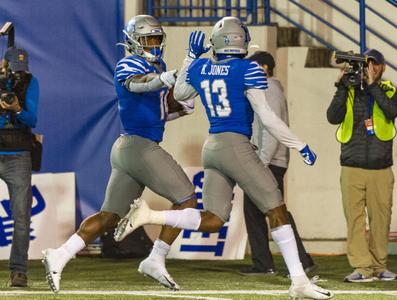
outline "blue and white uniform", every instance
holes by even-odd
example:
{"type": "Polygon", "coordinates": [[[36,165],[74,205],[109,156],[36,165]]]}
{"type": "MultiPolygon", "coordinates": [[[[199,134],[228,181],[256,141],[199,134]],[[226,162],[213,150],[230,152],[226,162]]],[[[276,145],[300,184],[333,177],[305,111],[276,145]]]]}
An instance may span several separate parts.
{"type": "Polygon", "coordinates": [[[113,145],[111,156],[112,172],[109,181],[104,202],[101,210],[115,213],[122,217],[126,215],[133,200],[140,197],[146,186],[156,193],[168,199],[172,202],[178,204],[190,199],[194,194],[194,188],[186,175],[177,163],[158,143],[162,141],[165,123],[169,118],[166,98],[168,90],[159,79],[159,75],[167,69],[165,64],[161,59],[158,64],[151,63],[137,55],[131,55],[120,60],[116,67],[114,81],[119,101],[119,110],[122,126],[122,134],[113,145]],[[145,92],[133,92],[131,90],[142,90],[145,92]]]}
{"type": "Polygon", "coordinates": [[[264,213],[283,204],[282,197],[276,181],[269,169],[265,167],[255,152],[249,140],[252,134],[252,124],[254,111],[260,116],[261,120],[269,131],[289,147],[300,149],[306,145],[298,139],[267,105],[264,93],[267,88],[267,79],[264,70],[255,62],[234,57],[230,57],[223,60],[217,61],[210,59],[197,59],[193,61],[189,57],[185,59],[181,74],[176,83],[174,92],[177,100],[181,101],[198,94],[206,110],[207,116],[210,123],[209,135],[203,148],[203,163],[205,171],[203,195],[203,200],[205,209],[215,214],[224,221],[228,220],[230,214],[233,189],[236,183],[246,192],[258,208],[264,213]]]}
{"type": "MultiPolygon", "coordinates": [[[[122,59],[117,65],[114,81],[116,90],[119,100],[119,110],[123,133],[129,135],[137,135],[151,140],[157,142],[161,142],[163,137],[164,127],[166,119],[166,103],[164,95],[168,89],[165,86],[157,90],[143,93],[132,93],[125,87],[125,83],[128,78],[138,75],[145,75],[149,73],[161,74],[160,70],[140,56],[134,55],[122,59]]],[[[159,66],[162,71],[166,69],[165,63],[161,60],[159,66]]]]}
{"type": "Polygon", "coordinates": [[[264,70],[255,62],[248,60],[233,58],[220,63],[215,62],[210,59],[198,59],[193,62],[189,68],[187,74],[186,82],[193,86],[198,93],[206,110],[210,125],[209,133],[233,132],[242,134],[250,138],[252,133],[253,111],[250,104],[245,95],[245,90],[252,88],[264,90],[267,89],[267,81],[264,70]]]}

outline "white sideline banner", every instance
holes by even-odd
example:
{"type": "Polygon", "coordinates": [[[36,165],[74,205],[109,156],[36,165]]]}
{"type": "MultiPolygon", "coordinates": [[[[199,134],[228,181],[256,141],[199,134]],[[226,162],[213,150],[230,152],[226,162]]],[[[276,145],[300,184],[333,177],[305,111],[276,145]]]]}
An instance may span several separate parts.
{"type": "MultiPolygon", "coordinates": [[[[75,230],[75,173],[47,173],[45,174],[34,174],[32,177],[32,190],[33,196],[29,254],[29,259],[40,259],[42,250],[50,247],[52,248],[57,247],[65,241],[75,230]]],[[[11,247],[14,223],[11,217],[10,202],[6,184],[0,180],[0,213],[0,259],[9,259],[11,247]]]]}
{"type": "MultiPolygon", "coordinates": [[[[225,224],[218,233],[205,233],[188,230],[183,230],[173,244],[167,257],[177,259],[217,260],[226,260],[243,259],[244,257],[247,241],[247,236],[244,219],[243,210],[243,192],[237,185],[234,189],[232,204],[233,206],[229,221],[225,224]]],[[[202,167],[188,167],[184,169],[189,178],[194,184],[198,202],[197,208],[203,209],[202,199],[202,195],[204,172],[202,167]]]]}

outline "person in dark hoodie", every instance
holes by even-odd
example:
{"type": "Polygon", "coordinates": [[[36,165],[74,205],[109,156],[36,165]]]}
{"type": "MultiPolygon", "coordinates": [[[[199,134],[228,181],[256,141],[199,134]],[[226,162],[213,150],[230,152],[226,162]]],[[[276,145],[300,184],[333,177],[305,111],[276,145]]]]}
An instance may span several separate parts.
{"type": "MultiPolygon", "coordinates": [[[[246,275],[275,275],[276,271],[272,255],[269,246],[269,240],[268,225],[263,213],[257,208],[249,198],[247,194],[244,194],[244,213],[249,242],[251,247],[252,261],[252,265],[241,270],[239,274],[246,275]]],[[[268,130],[261,123],[255,113],[253,125],[253,134],[251,139],[252,143],[258,147],[257,153],[262,162],[270,169],[277,181],[281,193],[284,194],[284,176],[287,170],[289,159],[289,149],[272,136],[268,130]]],[[[266,99],[270,107],[280,119],[288,125],[289,122],[287,102],[283,92],[283,88],[279,80],[273,77],[273,73],[275,65],[275,61],[273,57],[269,52],[263,51],[257,51],[247,59],[249,59],[257,62],[265,71],[267,76],[268,88],[266,91],[266,99]]],[[[317,267],[310,256],[305,249],[296,227],[295,222],[290,212],[288,212],[288,218],[294,233],[298,248],[299,258],[306,273],[314,271],[317,267]]]]}

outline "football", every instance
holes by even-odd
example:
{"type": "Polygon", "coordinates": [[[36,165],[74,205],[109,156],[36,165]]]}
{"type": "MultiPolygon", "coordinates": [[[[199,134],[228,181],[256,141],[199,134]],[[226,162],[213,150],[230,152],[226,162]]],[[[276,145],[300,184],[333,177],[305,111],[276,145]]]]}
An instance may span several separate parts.
{"type": "Polygon", "coordinates": [[[168,108],[168,112],[169,114],[183,110],[183,106],[176,101],[174,97],[174,93],[173,92],[174,88],[172,88],[168,90],[166,96],[168,108]]]}

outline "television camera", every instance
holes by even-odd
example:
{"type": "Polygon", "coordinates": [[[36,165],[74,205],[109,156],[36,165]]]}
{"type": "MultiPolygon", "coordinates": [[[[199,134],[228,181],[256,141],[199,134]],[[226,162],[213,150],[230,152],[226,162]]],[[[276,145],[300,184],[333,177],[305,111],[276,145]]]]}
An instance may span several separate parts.
{"type": "Polygon", "coordinates": [[[352,51],[345,52],[339,51],[335,51],[334,56],[337,64],[348,63],[345,69],[345,73],[341,80],[347,86],[359,87],[363,90],[364,78],[366,74],[366,69],[368,65],[368,60],[367,56],[360,54],[355,53],[352,51]]]}

